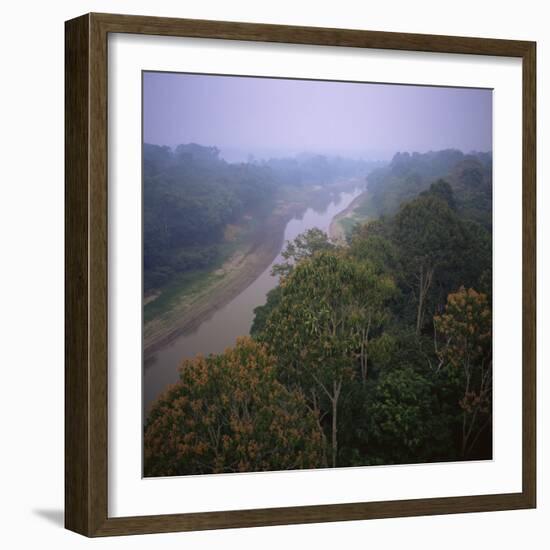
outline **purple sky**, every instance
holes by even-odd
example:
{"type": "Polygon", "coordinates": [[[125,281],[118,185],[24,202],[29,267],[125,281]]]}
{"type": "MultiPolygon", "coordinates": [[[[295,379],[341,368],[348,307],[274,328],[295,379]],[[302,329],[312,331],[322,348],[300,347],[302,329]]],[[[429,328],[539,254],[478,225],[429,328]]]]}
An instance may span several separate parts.
{"type": "Polygon", "coordinates": [[[362,83],[334,82],[145,72],[143,78],[144,142],[170,146],[192,142],[220,147],[225,158],[239,160],[251,153],[259,157],[274,156],[302,152],[345,154],[370,158],[388,158],[397,151],[421,152],[455,147],[466,152],[473,150],[486,151],[492,150],[492,91],[488,90],[362,83]]]}

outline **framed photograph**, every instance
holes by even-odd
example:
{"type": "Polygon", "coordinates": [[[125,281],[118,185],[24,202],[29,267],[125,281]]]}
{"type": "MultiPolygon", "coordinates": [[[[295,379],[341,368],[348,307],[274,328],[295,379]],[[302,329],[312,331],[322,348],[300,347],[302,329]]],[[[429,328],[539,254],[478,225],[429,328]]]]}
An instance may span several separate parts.
{"type": "Polygon", "coordinates": [[[534,42],[88,13],[66,23],[66,528],[88,536],[100,536],[532,508],[536,507],[535,334],[536,47],[534,42]]]}

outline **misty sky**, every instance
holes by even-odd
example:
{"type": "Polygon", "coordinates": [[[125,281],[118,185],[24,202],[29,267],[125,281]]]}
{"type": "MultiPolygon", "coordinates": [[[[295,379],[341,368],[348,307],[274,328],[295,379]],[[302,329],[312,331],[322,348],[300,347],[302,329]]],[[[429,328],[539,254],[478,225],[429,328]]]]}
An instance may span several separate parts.
{"type": "Polygon", "coordinates": [[[455,147],[467,153],[472,150],[487,151],[492,150],[492,90],[317,81],[145,72],[143,78],[144,142],[170,146],[191,142],[219,147],[227,160],[240,160],[250,153],[260,157],[306,152],[328,153],[375,158],[388,158],[398,151],[421,152],[455,147]]]}

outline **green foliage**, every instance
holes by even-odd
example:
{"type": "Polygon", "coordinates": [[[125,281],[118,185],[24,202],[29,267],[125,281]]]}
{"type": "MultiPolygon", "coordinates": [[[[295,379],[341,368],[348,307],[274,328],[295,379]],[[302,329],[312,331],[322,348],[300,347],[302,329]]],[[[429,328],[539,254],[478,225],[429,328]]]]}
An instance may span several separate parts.
{"type": "MultiPolygon", "coordinates": [[[[346,245],[335,245],[318,228],[307,232],[288,244],[275,271],[281,283],[269,293],[265,304],[256,308],[251,336],[223,354],[184,362],[180,382],[154,405],[146,427],[146,475],[336,466],[406,463],[490,458],[492,454],[491,412],[492,408],[491,301],[492,271],[491,208],[491,155],[480,154],[465,155],[456,150],[424,154],[397,154],[388,167],[378,169],[369,180],[373,214],[384,214],[354,227],[346,245]]],[[[171,254],[170,270],[201,264],[200,254],[216,254],[216,231],[223,227],[229,211],[236,213],[254,192],[218,196],[200,215],[210,217],[212,235],[195,236],[180,252],[171,254]],[[225,204],[223,216],[216,206],[219,199],[225,204]]],[[[199,152],[211,164],[221,163],[217,150],[187,146],[172,153],[162,148],[151,151],[151,165],[168,173],[182,160],[194,163],[199,152]]],[[[323,159],[301,159],[291,162],[274,162],[254,166],[291,177],[300,164],[327,168],[323,159]]],[[[153,220],[160,228],[151,242],[163,242],[162,217],[153,220]]],[[[150,272],[169,277],[162,263],[150,272]]],[[[199,201],[199,192],[185,198],[199,201]]]]}
{"type": "Polygon", "coordinates": [[[364,224],[357,227],[352,234],[350,241],[350,254],[361,261],[366,261],[375,267],[376,270],[382,273],[389,273],[397,277],[401,272],[402,268],[401,263],[401,259],[397,243],[386,235],[380,228],[379,223],[375,221],[364,224]]]}
{"type": "Polygon", "coordinates": [[[420,196],[431,196],[436,197],[440,199],[446,203],[452,210],[456,210],[456,203],[453,190],[449,183],[443,179],[438,179],[437,181],[431,184],[428,190],[421,193],[420,196]]]}
{"type": "Polygon", "coordinates": [[[425,195],[403,205],[393,221],[393,239],[399,248],[400,256],[405,268],[415,272],[423,267],[426,269],[432,267],[442,265],[446,266],[452,263],[462,239],[461,227],[458,219],[446,202],[432,195],[425,195]]]}
{"type": "Polygon", "coordinates": [[[224,231],[227,225],[238,220],[246,213],[266,206],[273,198],[275,191],[275,183],[272,173],[268,168],[250,164],[228,164],[220,158],[218,149],[191,144],[178,146],[173,152],[168,148],[145,144],[143,161],[144,169],[143,185],[144,255],[144,287],[146,291],[162,287],[178,275],[211,266],[219,256],[219,245],[224,241],[224,231]]]}
{"type": "Polygon", "coordinates": [[[297,186],[312,185],[321,185],[333,182],[341,178],[363,177],[373,168],[383,163],[371,162],[345,158],[303,153],[292,158],[278,158],[268,160],[265,164],[277,174],[278,181],[283,185],[297,186]]]}
{"type": "Polygon", "coordinates": [[[426,311],[438,312],[443,308],[448,294],[462,284],[478,286],[482,273],[490,272],[492,258],[490,233],[479,224],[464,218],[453,208],[454,196],[448,185],[444,181],[439,181],[415,199],[402,205],[399,211],[388,223],[392,241],[397,249],[397,254],[401,263],[401,276],[398,280],[405,290],[409,289],[411,300],[415,308],[416,328],[417,334],[426,329],[426,311]]]}
{"type": "Polygon", "coordinates": [[[372,338],[369,342],[369,352],[370,360],[378,370],[385,367],[390,367],[396,355],[399,342],[395,336],[386,331],[381,333],[379,336],[372,338]]]}
{"type": "Polygon", "coordinates": [[[390,277],[379,275],[367,262],[359,262],[343,252],[321,251],[300,260],[294,268],[281,282],[281,294],[279,302],[269,315],[260,338],[277,358],[279,377],[288,387],[300,386],[310,399],[311,406],[321,414],[331,414],[332,422],[328,432],[332,439],[332,464],[337,465],[337,415],[341,406],[341,395],[357,376],[366,384],[370,335],[380,328],[387,316],[385,305],[396,289],[390,277]]]}
{"type": "Polygon", "coordinates": [[[353,378],[356,373],[352,363],[358,358],[362,340],[362,333],[369,321],[374,325],[380,325],[385,317],[384,303],[390,299],[395,287],[391,278],[378,275],[369,264],[357,261],[339,252],[321,252],[306,260],[302,260],[281,284],[281,298],[267,320],[262,338],[278,358],[282,378],[298,376],[307,384],[314,385],[317,379],[327,386],[334,378],[353,378]]]}
{"type": "Polygon", "coordinates": [[[177,280],[185,280],[182,276],[211,267],[220,259],[228,224],[245,224],[245,220],[256,219],[262,220],[271,213],[277,201],[291,188],[293,196],[306,185],[321,185],[352,177],[362,177],[376,164],[364,161],[317,155],[300,155],[294,158],[273,159],[264,162],[228,163],[221,158],[219,149],[191,143],[179,145],[173,150],[168,147],[149,144],[143,145],[143,246],[144,290],[150,293],[163,288],[177,280]]]}
{"type": "Polygon", "coordinates": [[[449,429],[442,420],[441,416],[436,414],[433,392],[432,382],[409,366],[384,370],[379,379],[372,389],[367,407],[369,444],[367,448],[370,463],[377,464],[423,462],[439,458],[449,448],[450,436],[449,429]]]}
{"type": "Polygon", "coordinates": [[[267,321],[272,311],[280,302],[282,294],[282,290],[281,286],[278,286],[268,292],[267,299],[265,304],[254,309],[254,318],[250,333],[252,337],[256,337],[262,333],[265,330],[267,321]]]}
{"type": "MultiPolygon", "coordinates": [[[[368,178],[369,200],[366,214],[373,217],[394,214],[402,204],[414,198],[440,179],[446,180],[454,192],[455,204],[448,205],[455,208],[465,217],[471,218],[490,227],[492,192],[492,157],[490,153],[472,153],[468,155],[454,149],[422,154],[397,153],[389,165],[373,171],[368,178]]],[[[446,191],[439,196],[443,195],[447,195],[446,191]]]]}
{"type": "Polygon", "coordinates": [[[492,158],[488,155],[477,155],[475,156],[467,156],[460,162],[455,165],[448,176],[449,182],[453,188],[457,197],[457,209],[462,217],[476,222],[490,231],[492,227],[492,158]]]}
{"type": "Polygon", "coordinates": [[[311,257],[318,252],[331,250],[335,247],[329,240],[326,233],[317,228],[312,228],[299,235],[292,241],[287,243],[286,247],[281,254],[285,262],[275,265],[272,270],[274,275],[286,276],[291,273],[294,265],[300,261],[311,257]]]}

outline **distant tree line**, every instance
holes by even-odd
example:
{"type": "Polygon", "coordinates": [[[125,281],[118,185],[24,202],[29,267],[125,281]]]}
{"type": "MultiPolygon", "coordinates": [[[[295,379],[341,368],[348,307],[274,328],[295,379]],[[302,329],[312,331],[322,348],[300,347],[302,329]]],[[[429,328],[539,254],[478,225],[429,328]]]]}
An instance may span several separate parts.
{"type": "Polygon", "coordinates": [[[247,210],[269,200],[274,195],[274,182],[268,171],[264,168],[249,164],[229,164],[219,157],[219,149],[191,144],[178,146],[173,152],[170,148],[145,144],[143,162],[143,214],[144,282],[145,290],[160,287],[177,274],[208,266],[216,259],[226,225],[235,220],[247,210]]]}
{"type": "Polygon", "coordinates": [[[243,163],[229,163],[221,158],[219,149],[195,144],[180,145],[173,149],[163,146],[143,144],[143,226],[144,288],[146,292],[163,287],[177,275],[209,267],[218,259],[227,226],[240,220],[245,214],[260,217],[269,213],[282,186],[299,187],[308,184],[326,184],[342,178],[365,173],[368,162],[317,155],[301,155],[295,158],[243,163]]]}
{"type": "Polygon", "coordinates": [[[444,179],[453,189],[456,202],[455,206],[459,213],[465,217],[476,220],[489,229],[492,217],[486,215],[492,208],[492,154],[475,152],[465,154],[457,150],[449,149],[425,154],[413,153],[397,153],[389,164],[372,171],[368,177],[369,198],[365,214],[376,217],[394,214],[399,208],[401,204],[412,199],[430,187],[432,183],[439,179],[444,179]]]}

